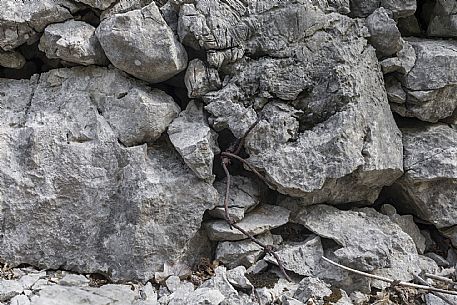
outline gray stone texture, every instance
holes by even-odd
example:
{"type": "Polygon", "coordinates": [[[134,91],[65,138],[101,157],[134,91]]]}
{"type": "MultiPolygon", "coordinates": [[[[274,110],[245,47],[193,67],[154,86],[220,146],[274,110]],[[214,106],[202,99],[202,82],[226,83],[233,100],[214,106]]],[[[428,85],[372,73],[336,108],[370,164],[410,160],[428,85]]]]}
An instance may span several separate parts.
{"type": "Polygon", "coordinates": [[[5,52],[0,49],[0,67],[10,68],[14,69],[18,69],[22,68],[25,64],[26,60],[23,55],[18,52],[12,51],[5,52]]]}
{"type": "Polygon", "coordinates": [[[41,51],[45,52],[47,57],[53,59],[61,59],[66,61],[83,65],[107,65],[108,61],[100,44],[95,34],[95,27],[82,21],[68,20],[67,22],[52,24],[46,27],[42,37],[41,36],[39,47],[41,51]]]}
{"type": "Polygon", "coordinates": [[[171,142],[182,157],[184,161],[195,174],[199,178],[212,182],[214,180],[213,169],[213,164],[214,156],[220,152],[217,142],[217,133],[211,129],[208,125],[206,116],[204,112],[203,105],[198,102],[191,101],[186,108],[170,125],[167,131],[171,142]]]}
{"type": "Polygon", "coordinates": [[[103,20],[97,29],[96,34],[108,58],[114,66],[136,77],[149,82],[154,83],[165,81],[182,71],[187,67],[187,54],[184,48],[177,39],[174,33],[164,20],[156,4],[154,2],[142,8],[123,13],[115,14],[103,20]]]}
{"type": "Polygon", "coordinates": [[[27,42],[32,43],[39,38],[38,33],[43,31],[47,25],[64,21],[73,17],[71,13],[76,12],[77,8],[75,3],[68,0],[32,0],[28,1],[16,0],[4,0],[0,2],[0,48],[5,51],[9,51],[27,42]]]}
{"type": "Polygon", "coordinates": [[[382,7],[389,10],[393,12],[395,18],[409,16],[414,14],[416,10],[416,0],[350,0],[351,6],[351,15],[355,17],[366,17],[373,13],[377,8],[382,7]]]}
{"type": "Polygon", "coordinates": [[[282,1],[275,3],[265,0],[235,7],[219,1],[198,1],[180,4],[178,33],[184,45],[206,51],[208,64],[220,70],[226,77],[220,90],[208,92],[202,97],[207,105],[205,109],[211,114],[209,121],[216,130],[227,128],[237,137],[242,137],[260,115],[260,121],[246,139],[246,150],[250,156],[248,160],[258,170],[264,173],[271,187],[285,194],[303,198],[305,204],[324,202],[335,203],[364,201],[373,202],[377,197],[381,188],[391,183],[402,174],[402,151],[400,134],[391,114],[374,50],[366,44],[367,31],[362,22],[336,13],[328,14],[323,4],[300,1],[282,1]]]}
{"type": "Polygon", "coordinates": [[[407,73],[398,75],[398,80],[406,94],[404,103],[395,103],[391,104],[394,111],[405,117],[415,117],[421,120],[429,122],[436,122],[451,116],[457,107],[457,72],[457,43],[453,41],[440,41],[427,39],[409,38],[406,41],[413,46],[416,55],[416,59],[413,67],[407,73]]]}
{"type": "Polygon", "coordinates": [[[375,10],[371,15],[366,18],[366,22],[370,35],[369,41],[375,48],[380,57],[393,55],[399,51],[402,47],[402,41],[400,32],[397,27],[396,22],[389,16],[389,12],[385,9],[381,7],[375,10]]]}
{"type": "Polygon", "coordinates": [[[439,228],[449,227],[457,224],[457,208],[455,204],[455,198],[457,198],[457,130],[443,124],[435,124],[406,128],[402,128],[405,158],[405,173],[392,187],[391,192],[396,196],[398,203],[411,211],[414,211],[417,216],[432,223],[439,228]]]}
{"type": "MultiPolygon", "coordinates": [[[[190,241],[199,229],[204,211],[217,203],[217,192],[211,185],[198,179],[166,140],[162,139],[149,146],[145,144],[127,148],[120,143],[123,133],[116,129],[116,121],[109,114],[111,109],[127,98],[127,102],[122,105],[123,113],[129,113],[130,121],[148,126],[144,111],[136,111],[135,101],[142,103],[140,98],[130,99],[126,97],[140,95],[144,102],[151,100],[175,109],[172,100],[163,92],[150,89],[141,82],[126,76],[116,70],[91,67],[54,70],[29,80],[2,80],[0,88],[1,119],[0,140],[2,154],[0,160],[0,211],[0,258],[11,265],[26,263],[44,268],[62,268],[86,273],[95,272],[105,273],[114,280],[148,280],[169,260],[179,260],[187,251],[190,241]]],[[[164,120],[159,111],[156,121],[164,120]]]]}

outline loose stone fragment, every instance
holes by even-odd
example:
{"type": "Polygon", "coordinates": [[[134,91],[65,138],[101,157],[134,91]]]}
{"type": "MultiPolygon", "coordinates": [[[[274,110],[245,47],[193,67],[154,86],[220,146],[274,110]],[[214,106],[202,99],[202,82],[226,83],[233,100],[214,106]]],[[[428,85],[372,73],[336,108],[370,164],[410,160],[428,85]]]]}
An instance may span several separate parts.
{"type": "Polygon", "coordinates": [[[26,61],[26,60],[23,55],[18,52],[14,51],[5,52],[0,49],[0,66],[2,67],[16,69],[20,69],[25,65],[26,61]]]}
{"type": "MultiPolygon", "coordinates": [[[[249,234],[256,235],[263,233],[269,230],[280,226],[288,222],[290,212],[282,207],[265,204],[263,204],[245,216],[242,220],[237,223],[240,227],[247,231],[249,234]]],[[[234,228],[231,229],[225,220],[218,220],[214,221],[210,221],[205,224],[210,240],[240,240],[248,238],[244,234],[234,228]]]]}
{"type": "Polygon", "coordinates": [[[103,20],[97,29],[96,34],[104,50],[106,55],[114,66],[138,78],[152,83],[156,83],[164,81],[172,77],[185,69],[187,65],[187,54],[184,48],[176,38],[171,28],[167,25],[155,3],[152,3],[140,9],[130,11],[125,13],[115,14],[103,20]]]}
{"type": "Polygon", "coordinates": [[[366,19],[367,25],[371,35],[369,39],[370,43],[373,45],[380,56],[389,56],[394,54],[399,51],[402,47],[402,42],[401,35],[396,25],[396,22],[389,16],[388,12],[383,8],[378,8],[366,19]]]}
{"type": "Polygon", "coordinates": [[[213,68],[207,67],[204,62],[198,59],[193,59],[189,64],[185,76],[184,80],[188,91],[189,98],[195,98],[200,97],[209,92],[220,89],[222,85],[217,70],[213,68]]]}
{"type": "Polygon", "coordinates": [[[95,34],[95,27],[87,23],[80,21],[70,20],[63,23],[52,24],[46,27],[43,35],[40,40],[39,49],[44,52],[45,52],[47,57],[53,59],[59,59],[83,65],[107,65],[108,61],[100,44],[95,34]]]}

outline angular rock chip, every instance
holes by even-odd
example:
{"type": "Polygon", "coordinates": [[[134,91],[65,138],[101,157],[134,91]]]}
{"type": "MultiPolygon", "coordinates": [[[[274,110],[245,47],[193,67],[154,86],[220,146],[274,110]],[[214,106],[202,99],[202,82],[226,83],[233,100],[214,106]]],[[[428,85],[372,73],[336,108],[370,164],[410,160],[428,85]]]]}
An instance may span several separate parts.
{"type": "Polygon", "coordinates": [[[43,35],[40,40],[39,49],[44,52],[45,52],[47,57],[53,59],[59,59],[83,65],[106,65],[109,63],[99,42],[95,34],[95,27],[82,21],[69,20],[63,23],[52,24],[46,27],[43,35]]]}
{"type": "MultiPolygon", "coordinates": [[[[244,218],[245,212],[248,212],[258,204],[259,204],[261,195],[263,188],[260,184],[255,182],[254,180],[247,177],[239,176],[231,176],[231,186],[229,194],[229,200],[228,204],[229,210],[229,215],[234,221],[238,221],[244,218]]],[[[214,186],[217,190],[219,194],[219,200],[218,204],[214,209],[209,211],[209,214],[213,217],[224,219],[225,215],[224,204],[227,179],[215,182],[214,186]]]]}
{"type": "Polygon", "coordinates": [[[439,228],[449,227],[457,224],[457,208],[455,202],[457,195],[457,130],[444,124],[435,124],[401,129],[403,134],[405,174],[394,184],[389,192],[393,193],[397,202],[406,208],[415,212],[417,216],[432,223],[439,228]]]}
{"type": "Polygon", "coordinates": [[[212,182],[214,180],[213,169],[213,164],[214,156],[220,152],[217,142],[218,134],[208,126],[207,119],[203,109],[203,105],[195,101],[191,101],[183,112],[172,122],[168,128],[168,134],[171,142],[179,153],[183,157],[184,161],[195,174],[199,178],[212,182]]]}
{"type": "Polygon", "coordinates": [[[331,252],[342,264],[364,271],[379,275],[402,280],[412,280],[412,274],[420,272],[419,259],[414,242],[401,228],[386,216],[381,214],[370,208],[366,208],[349,211],[343,211],[327,205],[317,205],[309,207],[305,207],[292,221],[302,224],[307,228],[322,237],[334,240],[341,247],[331,252]]]}
{"type": "Polygon", "coordinates": [[[407,94],[406,102],[402,105],[394,105],[393,109],[402,116],[411,117],[416,117],[424,121],[431,122],[435,122],[448,117],[457,109],[457,100],[455,97],[457,93],[457,43],[453,41],[417,39],[418,38],[408,38],[407,40],[414,48],[416,55],[416,60],[413,68],[406,74],[398,78],[407,94]]]}
{"type": "Polygon", "coordinates": [[[389,56],[394,54],[399,51],[402,47],[402,41],[400,32],[397,27],[395,22],[389,15],[386,9],[381,7],[375,10],[371,15],[367,17],[366,22],[371,36],[370,36],[369,40],[381,57],[384,56],[389,56]]]}
{"type": "Polygon", "coordinates": [[[377,8],[382,7],[389,10],[393,12],[395,18],[406,17],[414,14],[416,10],[417,5],[415,0],[382,0],[378,1],[356,0],[351,0],[351,15],[355,17],[366,17],[376,10],[377,8]]]}
{"type": "Polygon", "coordinates": [[[12,51],[7,52],[3,51],[0,48],[0,66],[2,67],[16,69],[20,69],[25,65],[26,61],[26,60],[22,54],[18,52],[12,51]]]}
{"type": "Polygon", "coordinates": [[[191,3],[181,4],[178,31],[181,41],[188,46],[206,51],[208,63],[226,76],[221,89],[206,93],[202,98],[207,105],[205,109],[211,114],[209,121],[216,130],[228,129],[238,138],[243,137],[260,116],[260,121],[246,139],[245,148],[250,157],[248,161],[264,174],[272,187],[285,194],[302,198],[305,204],[325,202],[340,203],[363,201],[374,202],[383,186],[390,184],[403,173],[401,136],[391,114],[374,50],[367,46],[366,38],[368,34],[362,22],[334,12],[330,13],[319,4],[314,5],[308,1],[296,1],[288,0],[277,2],[262,0],[244,5],[231,6],[224,2],[196,0],[191,3]]]}
{"type": "MultiPolygon", "coordinates": [[[[324,254],[321,241],[319,236],[313,236],[302,242],[295,242],[283,243],[276,252],[285,268],[286,269],[303,276],[314,276],[321,270],[321,258],[324,254]]],[[[271,255],[267,255],[264,259],[270,263],[277,264],[276,259],[271,255]]]]}
{"type": "Polygon", "coordinates": [[[217,90],[221,88],[221,82],[217,70],[213,68],[207,67],[204,62],[198,59],[193,59],[189,64],[185,76],[185,84],[187,88],[189,98],[195,98],[200,97],[207,93],[211,91],[217,90]]]}
{"type": "Polygon", "coordinates": [[[43,31],[48,24],[61,22],[71,18],[73,13],[77,11],[77,6],[72,2],[68,0],[35,0],[31,1],[13,0],[2,0],[0,3],[0,48],[6,51],[9,51],[27,42],[32,43],[38,39],[38,33],[43,31]]]}
{"type": "MultiPolygon", "coordinates": [[[[257,235],[265,232],[269,230],[283,225],[288,222],[290,212],[286,209],[278,206],[263,204],[245,216],[241,221],[236,223],[244,230],[253,235],[257,235]]],[[[232,241],[241,240],[249,238],[235,228],[231,229],[227,223],[223,220],[218,220],[205,223],[209,238],[216,241],[227,240],[232,241]]]]}
{"type": "MultiPolygon", "coordinates": [[[[150,146],[125,147],[119,143],[118,135],[100,110],[132,92],[149,92],[148,88],[141,82],[115,70],[93,67],[52,70],[31,80],[0,81],[0,102],[2,110],[0,134],[0,195],[2,199],[0,203],[0,259],[12,266],[24,263],[48,269],[62,268],[83,273],[103,273],[115,280],[148,280],[168,261],[179,261],[186,253],[190,242],[200,227],[204,211],[213,208],[218,199],[217,192],[211,185],[198,179],[164,138],[150,146]]],[[[132,121],[137,121],[137,114],[125,108],[124,112],[130,114],[132,121]]],[[[124,107],[132,107],[129,102],[124,107]]]]}
{"type": "Polygon", "coordinates": [[[174,33],[164,20],[156,4],[154,2],[141,9],[133,10],[125,13],[115,14],[103,20],[97,29],[96,34],[104,50],[106,55],[114,66],[136,77],[152,83],[162,82],[172,77],[185,69],[187,65],[187,54],[184,48],[177,39],[174,33]]]}

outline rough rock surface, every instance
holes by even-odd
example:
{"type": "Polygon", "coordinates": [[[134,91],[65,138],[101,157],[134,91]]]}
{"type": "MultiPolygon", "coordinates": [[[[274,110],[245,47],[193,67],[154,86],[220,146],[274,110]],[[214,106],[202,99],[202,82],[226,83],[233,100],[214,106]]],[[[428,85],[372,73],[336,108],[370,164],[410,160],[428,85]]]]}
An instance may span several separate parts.
{"type": "MultiPolygon", "coordinates": [[[[231,185],[228,205],[229,209],[229,215],[234,221],[238,221],[244,218],[246,212],[248,212],[261,202],[261,193],[265,188],[254,180],[247,177],[239,176],[231,176],[231,185]]],[[[227,181],[226,177],[224,180],[214,182],[214,186],[217,190],[219,194],[219,200],[218,204],[214,209],[209,211],[209,214],[214,217],[224,219],[225,217],[224,204],[227,181]]]]}
{"type": "MultiPolygon", "coordinates": [[[[247,232],[253,235],[257,235],[285,224],[289,221],[289,216],[290,212],[284,208],[278,206],[263,204],[245,216],[241,221],[237,222],[238,225],[247,232]]],[[[234,228],[231,229],[227,222],[224,220],[216,220],[205,223],[209,238],[214,241],[227,240],[233,241],[245,239],[248,237],[234,228]]]]}
{"type": "Polygon", "coordinates": [[[23,55],[17,52],[11,51],[7,52],[0,50],[0,67],[4,67],[8,68],[19,69],[21,68],[25,65],[26,61],[23,55]]]}
{"type": "Polygon", "coordinates": [[[101,9],[99,10],[104,10],[108,8],[114,3],[117,1],[115,0],[79,0],[77,1],[88,5],[94,8],[101,9]]]}
{"type": "Polygon", "coordinates": [[[190,167],[197,177],[211,182],[214,180],[213,169],[213,162],[215,154],[221,153],[217,143],[217,139],[218,135],[208,126],[207,119],[203,109],[203,105],[192,100],[188,105],[185,111],[181,112],[179,116],[170,125],[167,131],[171,142],[183,158],[185,163],[190,167]]]}
{"type": "Polygon", "coordinates": [[[0,48],[6,51],[9,51],[27,42],[32,42],[36,41],[38,32],[42,32],[48,24],[60,22],[72,18],[71,13],[77,11],[77,6],[73,2],[65,0],[35,0],[31,1],[13,0],[0,1],[0,48]]]}
{"type": "Polygon", "coordinates": [[[457,68],[457,43],[453,41],[438,41],[425,39],[409,38],[407,40],[414,48],[416,55],[416,60],[413,68],[406,74],[398,76],[398,81],[405,93],[405,97],[404,102],[391,104],[393,110],[403,116],[410,117],[416,117],[423,121],[432,122],[436,122],[441,119],[451,116],[457,107],[457,99],[455,98],[457,91],[457,73],[455,72],[457,68]]]}
{"type": "Polygon", "coordinates": [[[259,171],[264,172],[272,186],[282,193],[303,198],[307,204],[323,202],[337,203],[360,201],[374,201],[383,185],[391,184],[402,172],[401,138],[388,106],[374,50],[368,46],[365,37],[368,33],[360,22],[339,14],[327,14],[321,5],[300,1],[283,1],[273,4],[265,0],[257,3],[232,7],[219,1],[196,1],[192,4],[181,4],[178,32],[183,43],[193,48],[206,50],[208,65],[219,68],[226,76],[222,89],[205,94],[206,110],[211,113],[210,122],[217,131],[228,127],[236,137],[241,137],[256,121],[258,111],[261,120],[248,136],[246,143],[249,160],[259,171]]]}
{"type": "Polygon", "coordinates": [[[395,17],[404,17],[408,16],[413,15],[416,10],[416,1],[412,0],[383,0],[379,1],[355,0],[351,0],[351,15],[358,17],[366,17],[376,10],[377,8],[382,7],[391,11],[392,11],[395,17]]]}
{"type": "MultiPolygon", "coordinates": [[[[103,272],[117,280],[139,279],[146,280],[152,277],[165,261],[179,259],[185,252],[190,240],[198,230],[203,212],[217,203],[217,192],[212,186],[198,179],[188,168],[169,144],[160,141],[148,147],[144,145],[128,148],[121,145],[116,131],[102,110],[111,107],[126,97],[141,92],[144,98],[154,98],[154,93],[142,83],[114,70],[94,67],[53,70],[30,80],[1,80],[0,101],[2,107],[0,143],[2,150],[0,177],[1,210],[0,219],[0,258],[12,265],[26,263],[47,268],[63,268],[85,272],[103,272]]],[[[136,109],[128,98],[122,109],[136,109]]],[[[137,114],[136,125],[145,113],[132,111],[131,115],[137,114]]]]}
{"type": "Polygon", "coordinates": [[[141,9],[134,10],[124,13],[115,14],[103,20],[97,29],[96,34],[108,58],[114,66],[138,78],[153,83],[161,82],[170,78],[182,71],[187,67],[187,54],[184,48],[177,39],[174,33],[164,20],[156,4],[154,2],[141,9]]]}
{"type": "Polygon", "coordinates": [[[405,174],[393,186],[391,191],[395,194],[398,202],[416,213],[416,215],[432,223],[439,228],[457,225],[457,208],[455,204],[455,199],[457,195],[457,130],[443,124],[437,124],[402,129],[405,157],[405,174]]]}
{"type": "Polygon", "coordinates": [[[427,36],[446,37],[457,37],[457,7],[454,1],[441,0],[437,0],[432,12],[428,26],[427,31],[427,36]]]}
{"type": "Polygon", "coordinates": [[[365,208],[352,211],[343,211],[327,205],[317,205],[303,208],[301,212],[292,220],[301,224],[321,237],[334,240],[340,247],[331,253],[343,264],[367,272],[401,280],[412,280],[412,274],[420,272],[418,263],[419,257],[413,240],[396,224],[386,216],[381,214],[370,208],[365,208]]]}
{"type": "Polygon", "coordinates": [[[98,40],[95,34],[95,27],[87,23],[80,21],[70,20],[63,23],[52,24],[46,27],[43,36],[41,37],[39,47],[41,51],[45,52],[48,58],[56,58],[75,63],[85,65],[107,65],[108,61],[98,40]]]}
{"type": "Polygon", "coordinates": [[[389,16],[388,11],[383,8],[379,8],[374,11],[371,15],[367,17],[366,22],[371,36],[370,36],[369,40],[381,57],[384,56],[389,56],[394,54],[398,52],[402,47],[402,41],[400,32],[397,27],[395,21],[389,16]]]}
{"type": "Polygon", "coordinates": [[[195,98],[200,97],[209,92],[220,89],[222,85],[217,70],[213,68],[206,66],[204,62],[198,59],[195,59],[190,62],[186,71],[185,78],[185,82],[188,92],[189,98],[195,98]]]}

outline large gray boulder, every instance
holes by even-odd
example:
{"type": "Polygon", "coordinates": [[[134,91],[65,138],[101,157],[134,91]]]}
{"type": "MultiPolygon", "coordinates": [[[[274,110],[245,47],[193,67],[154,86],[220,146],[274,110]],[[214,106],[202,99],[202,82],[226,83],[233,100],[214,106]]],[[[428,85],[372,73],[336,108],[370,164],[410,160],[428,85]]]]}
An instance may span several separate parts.
{"type": "Polygon", "coordinates": [[[409,235],[402,231],[400,227],[387,216],[381,214],[370,208],[366,208],[349,211],[343,211],[327,205],[316,205],[304,208],[291,220],[304,226],[323,238],[331,239],[338,244],[338,248],[330,252],[332,256],[344,265],[374,274],[407,281],[413,278],[412,274],[420,272],[419,263],[419,257],[414,242],[409,235]]]}
{"type": "Polygon", "coordinates": [[[33,42],[39,39],[38,33],[43,31],[48,24],[61,22],[68,19],[72,18],[72,14],[78,9],[75,3],[68,0],[33,0],[29,1],[15,0],[2,0],[0,3],[0,48],[6,51],[11,50],[27,42],[33,42]]]}
{"type": "Polygon", "coordinates": [[[205,1],[197,0],[190,4],[181,4],[178,31],[181,41],[190,47],[206,51],[208,64],[221,72],[225,77],[222,88],[207,93],[202,97],[207,105],[205,109],[211,114],[209,121],[216,130],[229,129],[237,138],[242,137],[260,115],[260,121],[246,139],[245,149],[250,156],[248,160],[259,171],[264,173],[271,187],[287,195],[302,197],[305,204],[323,202],[336,203],[362,201],[374,202],[381,188],[391,183],[402,174],[402,154],[401,135],[392,117],[375,53],[365,38],[368,34],[361,20],[355,20],[337,13],[329,13],[324,9],[307,1],[281,1],[274,4],[265,0],[243,6],[234,7],[219,1],[205,1]]]}
{"type": "Polygon", "coordinates": [[[403,92],[405,92],[403,101],[393,101],[391,105],[393,110],[403,116],[410,117],[415,117],[428,122],[436,122],[451,116],[457,107],[457,69],[457,43],[453,41],[436,40],[409,38],[406,40],[414,48],[416,55],[416,60],[414,65],[411,70],[404,74],[398,74],[398,78],[397,82],[401,83],[403,92]]]}
{"type": "Polygon", "coordinates": [[[402,129],[404,148],[404,158],[405,174],[393,186],[391,190],[399,204],[408,209],[415,212],[417,216],[432,223],[439,228],[457,225],[457,208],[455,202],[457,195],[457,130],[444,124],[427,125],[402,129]]]}
{"type": "Polygon", "coordinates": [[[98,40],[95,34],[95,27],[82,21],[69,20],[63,23],[52,24],[46,27],[43,35],[40,40],[39,49],[44,52],[45,52],[47,57],[53,59],[58,59],[83,65],[107,65],[108,61],[98,40]]]}
{"type": "Polygon", "coordinates": [[[184,48],[177,39],[174,33],[164,20],[156,4],[153,2],[143,8],[123,13],[115,14],[103,20],[97,29],[96,34],[107,56],[114,66],[136,77],[149,82],[154,83],[165,81],[182,71],[187,67],[187,54],[184,48]]]}
{"type": "MultiPolygon", "coordinates": [[[[119,133],[104,110],[117,105],[122,99],[140,92],[143,100],[157,99],[157,91],[152,91],[143,83],[127,76],[117,70],[89,67],[53,70],[28,80],[0,80],[1,122],[0,133],[0,198],[0,237],[0,260],[13,266],[24,263],[48,269],[64,269],[87,273],[103,273],[115,280],[149,280],[165,261],[176,261],[185,256],[192,240],[199,228],[205,210],[214,207],[218,198],[216,190],[209,184],[198,179],[166,140],[162,139],[149,146],[145,144],[127,148],[120,143],[119,133]]],[[[142,123],[143,112],[136,110],[132,99],[122,105],[123,112],[136,124],[142,123]]]]}

